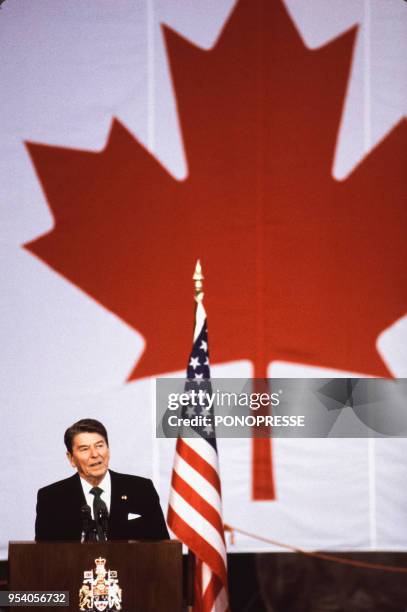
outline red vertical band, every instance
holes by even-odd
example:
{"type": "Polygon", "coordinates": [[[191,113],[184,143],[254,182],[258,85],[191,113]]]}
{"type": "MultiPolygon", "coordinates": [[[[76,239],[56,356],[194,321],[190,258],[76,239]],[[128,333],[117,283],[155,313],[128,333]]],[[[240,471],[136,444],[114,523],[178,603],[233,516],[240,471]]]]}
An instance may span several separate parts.
{"type": "MultiPolygon", "coordinates": [[[[253,500],[272,500],[276,499],[272,453],[272,440],[270,427],[264,426],[261,433],[264,437],[254,437],[259,434],[259,431],[253,431],[252,446],[252,496],[253,500]]],[[[268,384],[268,380],[264,378],[255,378],[253,382],[253,393],[271,393],[271,389],[268,384]]],[[[267,415],[271,413],[271,408],[263,407],[258,410],[257,414],[267,415]]]]}
{"type": "Polygon", "coordinates": [[[273,500],[276,498],[275,491],[274,476],[272,456],[272,438],[252,438],[252,496],[253,500],[273,500]]]}

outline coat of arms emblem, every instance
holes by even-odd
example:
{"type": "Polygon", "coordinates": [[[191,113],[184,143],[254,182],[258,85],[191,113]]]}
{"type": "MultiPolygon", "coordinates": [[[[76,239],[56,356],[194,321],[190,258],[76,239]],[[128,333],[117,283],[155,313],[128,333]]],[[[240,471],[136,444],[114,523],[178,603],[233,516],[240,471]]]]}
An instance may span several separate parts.
{"type": "Polygon", "coordinates": [[[105,569],[106,559],[100,557],[95,560],[95,570],[85,571],[83,583],[79,591],[79,611],[93,612],[116,611],[122,609],[122,590],[119,585],[117,575],[117,571],[105,569]]]}

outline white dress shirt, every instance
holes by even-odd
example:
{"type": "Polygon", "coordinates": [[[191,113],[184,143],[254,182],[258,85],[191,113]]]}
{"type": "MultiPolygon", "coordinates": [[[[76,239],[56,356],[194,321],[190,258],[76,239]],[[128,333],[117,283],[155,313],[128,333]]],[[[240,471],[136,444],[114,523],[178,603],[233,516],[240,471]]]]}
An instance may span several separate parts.
{"type": "MultiPolygon", "coordinates": [[[[102,489],[103,489],[103,493],[101,494],[101,498],[105,503],[107,507],[109,514],[110,512],[111,500],[111,476],[108,470],[101,482],[97,486],[102,489]]],[[[90,490],[94,488],[94,486],[81,477],[80,478],[82,488],[85,496],[86,502],[90,507],[91,509],[92,518],[94,519],[93,510],[94,495],[90,493],[90,490]]]]}

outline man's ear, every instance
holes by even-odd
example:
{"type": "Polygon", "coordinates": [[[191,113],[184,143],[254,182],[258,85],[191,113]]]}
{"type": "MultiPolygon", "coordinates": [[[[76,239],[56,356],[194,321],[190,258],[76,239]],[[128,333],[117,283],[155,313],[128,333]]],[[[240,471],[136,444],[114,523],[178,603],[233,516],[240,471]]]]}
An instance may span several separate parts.
{"type": "Polygon", "coordinates": [[[66,453],[67,458],[69,462],[72,467],[76,468],[76,465],[74,461],[73,455],[68,451],[66,453]]]}

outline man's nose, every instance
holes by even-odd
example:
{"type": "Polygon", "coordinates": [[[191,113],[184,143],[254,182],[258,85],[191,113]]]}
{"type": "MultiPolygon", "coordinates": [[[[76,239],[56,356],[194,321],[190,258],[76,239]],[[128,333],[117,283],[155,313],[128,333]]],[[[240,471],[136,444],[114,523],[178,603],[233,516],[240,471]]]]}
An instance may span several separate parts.
{"type": "Polygon", "coordinates": [[[98,449],[95,447],[91,447],[91,457],[97,457],[98,455],[98,449]]]}

